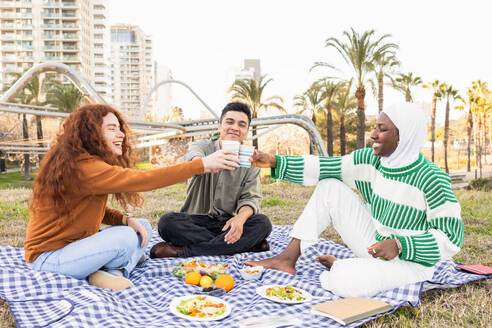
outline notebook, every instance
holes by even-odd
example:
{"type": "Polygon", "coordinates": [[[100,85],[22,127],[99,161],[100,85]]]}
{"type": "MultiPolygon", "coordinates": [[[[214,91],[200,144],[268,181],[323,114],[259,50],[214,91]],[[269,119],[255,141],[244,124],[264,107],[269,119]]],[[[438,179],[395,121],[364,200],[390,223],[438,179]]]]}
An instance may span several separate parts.
{"type": "Polygon", "coordinates": [[[487,266],[478,264],[479,265],[457,265],[456,267],[462,270],[463,270],[477,274],[485,275],[490,274],[492,274],[492,268],[487,266]]]}
{"type": "Polygon", "coordinates": [[[313,305],[312,313],[326,316],[334,320],[343,325],[346,325],[359,320],[392,310],[394,308],[385,302],[370,298],[364,298],[359,297],[355,298],[347,298],[313,305]]]}

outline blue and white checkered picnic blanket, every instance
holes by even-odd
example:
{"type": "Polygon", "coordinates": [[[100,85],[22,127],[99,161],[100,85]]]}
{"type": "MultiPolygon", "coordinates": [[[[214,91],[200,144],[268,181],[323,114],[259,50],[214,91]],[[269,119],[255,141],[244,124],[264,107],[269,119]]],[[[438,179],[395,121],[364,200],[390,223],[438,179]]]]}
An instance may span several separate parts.
{"type": "MultiPolygon", "coordinates": [[[[183,280],[172,276],[171,269],[183,259],[159,259],[146,261],[134,270],[130,277],[135,286],[118,292],[97,288],[88,284],[85,280],[78,280],[58,274],[32,271],[25,263],[23,249],[6,246],[0,247],[0,298],[6,300],[15,319],[17,327],[106,327],[237,327],[239,322],[243,319],[268,315],[295,316],[302,320],[302,327],[340,327],[338,323],[326,317],[310,314],[311,305],[329,300],[324,299],[293,305],[275,303],[256,294],[256,288],[261,285],[276,284],[292,284],[309,292],[314,296],[323,296],[333,299],[339,298],[321,287],[318,277],[325,268],[314,260],[315,256],[323,254],[332,254],[340,258],[352,257],[352,253],[346,247],[327,240],[321,240],[302,255],[299,259],[297,267],[298,274],[294,275],[267,269],[260,280],[242,280],[238,270],[244,266],[243,261],[247,259],[259,259],[270,257],[284,249],[289,240],[288,236],[291,226],[275,226],[269,238],[271,251],[263,253],[248,253],[231,256],[221,256],[199,257],[200,260],[210,263],[228,263],[229,273],[235,278],[236,286],[221,298],[232,306],[232,312],[228,317],[218,321],[204,322],[190,321],[174,316],[169,309],[169,304],[173,298],[184,295],[198,293],[201,288],[185,284],[183,280]]],[[[426,283],[425,288],[457,286],[484,277],[457,271],[453,261],[440,262],[433,280],[426,283]]],[[[415,283],[378,294],[374,297],[390,304],[396,309],[403,305],[417,305],[424,283],[415,283]]],[[[356,327],[376,317],[372,317],[353,323],[347,327],[356,327]]],[[[154,232],[150,245],[160,241],[160,237],[154,232]]]]}

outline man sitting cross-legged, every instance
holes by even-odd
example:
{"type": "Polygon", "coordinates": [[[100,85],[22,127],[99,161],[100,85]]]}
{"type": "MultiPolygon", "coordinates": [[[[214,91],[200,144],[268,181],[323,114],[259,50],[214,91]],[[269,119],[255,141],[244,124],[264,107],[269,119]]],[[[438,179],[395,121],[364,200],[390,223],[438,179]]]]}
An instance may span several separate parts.
{"type": "MultiPolygon", "coordinates": [[[[265,238],[270,234],[272,227],[268,217],[258,212],[261,201],[261,186],[259,177],[260,169],[253,167],[242,167],[229,171],[196,175],[188,181],[187,196],[180,213],[173,212],[164,214],[158,224],[159,235],[167,242],[161,242],[153,246],[150,252],[150,258],[179,257],[185,257],[205,255],[228,255],[251,251],[269,251],[269,246],[265,238]]],[[[190,161],[197,157],[203,157],[222,149],[222,140],[232,140],[241,143],[247,137],[251,116],[248,106],[243,103],[230,103],[223,109],[218,126],[220,138],[202,139],[190,144],[189,150],[184,159],[190,161]]]]}

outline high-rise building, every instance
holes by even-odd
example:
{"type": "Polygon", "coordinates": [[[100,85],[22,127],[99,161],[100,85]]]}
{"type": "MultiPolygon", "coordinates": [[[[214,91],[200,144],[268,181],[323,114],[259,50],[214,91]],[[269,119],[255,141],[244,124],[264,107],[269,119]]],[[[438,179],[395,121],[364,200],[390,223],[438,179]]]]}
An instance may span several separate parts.
{"type": "Polygon", "coordinates": [[[80,72],[83,77],[91,83],[102,96],[108,98],[110,85],[109,66],[103,72],[99,64],[109,63],[109,43],[104,41],[109,39],[106,10],[107,6],[107,0],[1,0],[0,5],[0,53],[1,79],[4,84],[9,84],[16,77],[16,73],[21,73],[36,64],[47,62],[61,62],[80,72]]]}
{"type": "Polygon", "coordinates": [[[234,80],[251,79],[253,79],[258,82],[261,76],[260,60],[258,59],[245,59],[243,68],[239,69],[236,68],[234,71],[234,80]]]}
{"type": "MultiPolygon", "coordinates": [[[[158,120],[162,120],[169,113],[172,100],[172,84],[163,84],[155,93],[155,105],[152,111],[152,117],[158,120]]],[[[154,67],[155,71],[154,76],[154,85],[156,85],[160,82],[172,79],[172,73],[169,67],[162,65],[158,65],[157,62],[154,62],[154,67]]]]}
{"type": "Polygon", "coordinates": [[[92,73],[92,83],[98,93],[102,96],[110,103],[112,102],[111,87],[111,74],[110,53],[111,49],[110,44],[110,31],[108,23],[107,0],[92,0],[92,14],[93,24],[89,25],[92,27],[92,39],[93,65],[94,69],[92,73]]]}
{"type": "Polygon", "coordinates": [[[251,72],[255,81],[258,82],[261,77],[260,59],[245,59],[244,62],[244,66],[243,70],[250,72],[251,72]]]}
{"type": "MultiPolygon", "coordinates": [[[[113,103],[119,110],[123,112],[128,119],[134,119],[138,118],[142,106],[154,83],[154,73],[152,57],[152,40],[150,36],[146,35],[138,26],[128,25],[115,25],[111,27],[111,55],[112,85],[113,103]]],[[[148,104],[147,109],[152,110],[155,102],[154,96],[148,104]]]]}

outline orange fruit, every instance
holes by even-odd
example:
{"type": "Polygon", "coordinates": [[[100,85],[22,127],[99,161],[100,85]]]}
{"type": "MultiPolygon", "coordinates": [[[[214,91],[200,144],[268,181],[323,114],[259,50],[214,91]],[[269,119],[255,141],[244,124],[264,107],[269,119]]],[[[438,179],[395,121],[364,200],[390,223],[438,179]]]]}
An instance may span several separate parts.
{"type": "Polygon", "coordinates": [[[185,282],[188,284],[194,285],[198,285],[199,284],[202,277],[199,272],[192,271],[185,275],[185,282]]]}
{"type": "Polygon", "coordinates": [[[226,290],[226,292],[230,291],[234,286],[234,281],[233,277],[227,274],[223,274],[219,276],[218,276],[215,281],[215,287],[218,288],[222,288],[226,290]]]}
{"type": "Polygon", "coordinates": [[[204,275],[206,276],[202,276],[200,282],[200,286],[204,287],[205,288],[213,286],[213,282],[214,283],[211,277],[204,275]]]}

